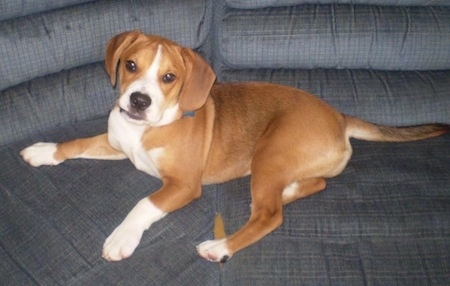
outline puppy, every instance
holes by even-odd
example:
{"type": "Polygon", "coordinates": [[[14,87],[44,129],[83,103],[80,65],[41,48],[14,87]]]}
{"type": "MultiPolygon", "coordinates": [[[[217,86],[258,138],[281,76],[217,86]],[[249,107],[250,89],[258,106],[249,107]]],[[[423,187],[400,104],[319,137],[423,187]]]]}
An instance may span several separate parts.
{"type": "Polygon", "coordinates": [[[440,135],[450,130],[448,125],[436,124],[402,128],[378,126],[341,113],[311,94],[294,88],[266,83],[241,83],[215,84],[215,74],[209,65],[197,54],[166,39],[133,31],[120,34],[112,38],[107,46],[105,64],[113,86],[120,83],[120,95],[109,116],[108,132],[91,138],[79,139],[63,143],[37,143],[21,151],[24,160],[33,166],[60,164],[68,159],[80,158],[97,159],[130,159],[136,168],[162,180],[163,187],[138,202],[121,223],[106,240],[103,247],[103,257],[113,262],[129,257],[138,245],[143,234],[152,224],[169,213],[186,205],[201,195],[202,184],[219,183],[251,174],[251,215],[248,222],[237,232],[225,238],[203,242],[197,248],[199,255],[210,261],[224,262],[238,251],[259,240],[282,224],[282,210],[284,205],[321,191],[327,186],[325,179],[338,175],[345,167],[352,154],[349,138],[378,141],[412,141],[440,135]]]}

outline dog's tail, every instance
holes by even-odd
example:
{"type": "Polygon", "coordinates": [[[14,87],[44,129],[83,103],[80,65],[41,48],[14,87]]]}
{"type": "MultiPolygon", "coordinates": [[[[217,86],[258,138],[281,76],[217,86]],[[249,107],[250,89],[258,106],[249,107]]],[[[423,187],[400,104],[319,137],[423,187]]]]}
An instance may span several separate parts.
{"type": "Polygon", "coordinates": [[[442,135],[449,131],[450,131],[450,125],[444,124],[430,124],[402,127],[394,127],[382,126],[370,123],[355,117],[345,115],[347,126],[346,130],[349,137],[369,141],[405,142],[425,139],[442,135]]]}

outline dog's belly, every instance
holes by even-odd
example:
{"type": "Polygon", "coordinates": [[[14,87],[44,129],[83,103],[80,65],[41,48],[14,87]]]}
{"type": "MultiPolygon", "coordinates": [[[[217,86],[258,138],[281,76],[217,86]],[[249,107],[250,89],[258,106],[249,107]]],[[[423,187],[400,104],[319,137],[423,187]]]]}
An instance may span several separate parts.
{"type": "Polygon", "coordinates": [[[217,144],[217,141],[212,143],[216,145],[211,146],[208,160],[202,178],[202,183],[205,184],[222,183],[237,178],[247,176],[251,174],[251,165],[252,157],[251,148],[237,148],[242,145],[235,142],[229,142],[225,140],[222,140],[223,145],[217,144]]]}
{"type": "Polygon", "coordinates": [[[160,178],[160,175],[158,167],[158,163],[159,159],[164,152],[164,148],[156,148],[149,150],[145,150],[142,146],[142,137],[145,130],[145,126],[130,124],[120,113],[119,109],[116,107],[111,111],[108,122],[108,140],[112,147],[122,152],[127,156],[137,169],[155,177],[160,178]]]}
{"type": "Polygon", "coordinates": [[[226,182],[237,178],[246,176],[251,175],[250,167],[246,167],[238,164],[234,165],[230,164],[228,167],[220,168],[216,170],[212,170],[208,169],[203,175],[202,180],[202,184],[206,185],[226,182]]]}

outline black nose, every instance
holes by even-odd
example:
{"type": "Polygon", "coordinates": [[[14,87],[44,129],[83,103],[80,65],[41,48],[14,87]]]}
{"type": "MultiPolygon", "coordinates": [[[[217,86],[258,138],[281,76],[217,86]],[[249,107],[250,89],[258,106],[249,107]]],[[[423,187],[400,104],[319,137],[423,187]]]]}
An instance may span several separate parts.
{"type": "Polygon", "coordinates": [[[130,95],[130,101],[131,107],[139,111],[142,111],[146,109],[150,106],[151,102],[151,98],[146,94],[144,94],[139,92],[135,92],[130,95]]]}

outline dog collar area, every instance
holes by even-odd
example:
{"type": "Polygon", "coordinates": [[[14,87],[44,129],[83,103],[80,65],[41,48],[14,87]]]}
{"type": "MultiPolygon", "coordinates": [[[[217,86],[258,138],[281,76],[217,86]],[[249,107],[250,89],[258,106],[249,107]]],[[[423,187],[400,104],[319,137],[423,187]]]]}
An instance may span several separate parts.
{"type": "Polygon", "coordinates": [[[182,118],[187,117],[194,117],[195,115],[195,111],[186,111],[188,112],[183,112],[182,117],[182,118]]]}

